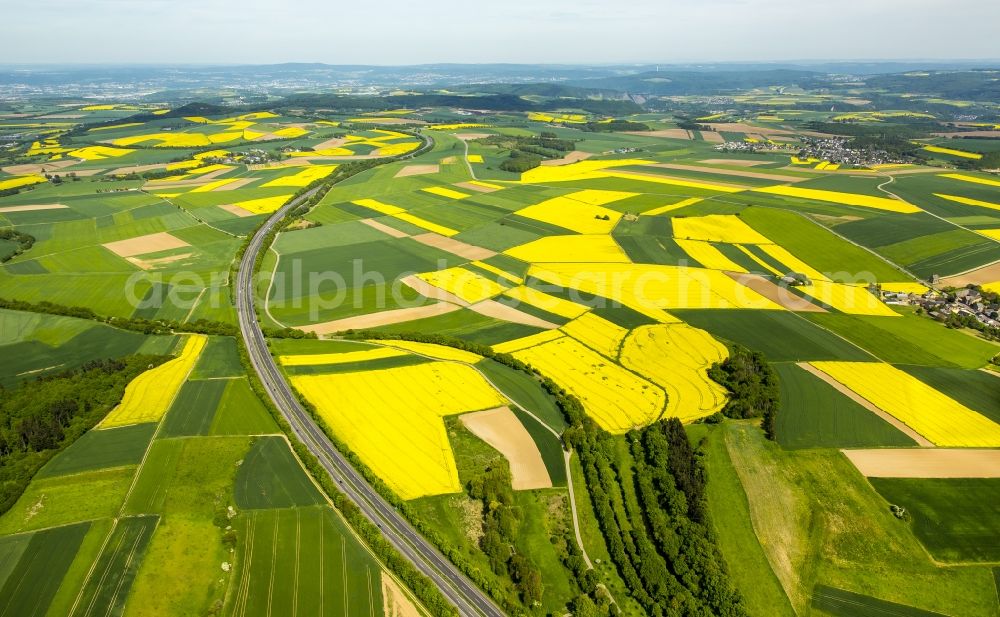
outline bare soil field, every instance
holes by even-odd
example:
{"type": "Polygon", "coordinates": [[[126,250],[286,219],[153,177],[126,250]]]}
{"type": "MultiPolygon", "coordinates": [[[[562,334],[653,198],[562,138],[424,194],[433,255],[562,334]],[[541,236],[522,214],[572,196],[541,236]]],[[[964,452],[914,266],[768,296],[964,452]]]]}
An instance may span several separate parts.
{"type": "Polygon", "coordinates": [[[627,131],[624,133],[633,135],[651,137],[658,137],[676,139],[688,140],[692,139],[690,132],[684,129],[676,128],[671,129],[664,129],[652,131],[627,131]]]}
{"type": "Polygon", "coordinates": [[[313,150],[319,151],[320,150],[338,148],[344,145],[347,141],[346,139],[341,137],[331,138],[325,141],[319,143],[312,146],[313,150]]]}
{"type": "Polygon", "coordinates": [[[757,293],[789,310],[801,312],[827,312],[824,308],[820,307],[776,284],[765,277],[753,274],[726,272],[729,277],[757,293]]]}
{"type": "Polygon", "coordinates": [[[430,232],[417,235],[411,236],[413,240],[421,243],[453,254],[469,260],[480,260],[495,256],[497,252],[476,246],[435,233],[430,232]]]}
{"type": "Polygon", "coordinates": [[[103,244],[104,247],[121,257],[129,257],[190,246],[188,243],[166,232],[161,232],[103,244]]]}
{"type": "Polygon", "coordinates": [[[361,219],[360,222],[395,238],[404,238],[409,237],[409,234],[373,219],[361,219]]]}
{"type": "Polygon", "coordinates": [[[384,617],[422,617],[422,613],[417,608],[400,586],[390,575],[383,571],[381,577],[381,581],[383,601],[383,613],[384,617]]]}
{"type": "Polygon", "coordinates": [[[454,294],[439,288],[419,278],[415,275],[410,275],[399,280],[418,293],[428,298],[450,303],[465,307],[469,305],[467,301],[454,294]]]}
{"type": "Polygon", "coordinates": [[[26,212],[31,211],[36,211],[60,209],[65,209],[69,207],[63,204],[62,204],[36,204],[32,205],[24,205],[16,206],[0,207],[0,213],[26,212]]]}
{"type": "Polygon", "coordinates": [[[483,133],[458,133],[454,135],[457,139],[466,140],[473,140],[486,138],[491,136],[491,134],[483,133]]]}
{"type": "Polygon", "coordinates": [[[166,163],[161,163],[157,164],[136,165],[117,168],[107,171],[105,175],[127,175],[133,173],[142,173],[146,171],[164,169],[170,164],[166,163]]]}
{"type": "Polygon", "coordinates": [[[438,173],[441,167],[437,164],[428,164],[426,165],[408,165],[403,167],[395,174],[394,178],[409,177],[409,176],[424,175],[438,173]]]}
{"type": "Polygon", "coordinates": [[[818,377],[863,407],[871,411],[915,441],[919,446],[927,448],[935,448],[934,444],[893,416],[870,402],[817,368],[806,362],[800,362],[798,366],[818,377]]]}
{"type": "Polygon", "coordinates": [[[512,480],[512,485],[515,490],[528,490],[544,488],[550,488],[552,484],[539,451],[530,435],[511,410],[507,406],[463,415],[459,419],[470,431],[504,455],[510,465],[512,480]]]}
{"type": "Polygon", "coordinates": [[[704,141],[711,143],[724,143],[725,139],[720,133],[713,131],[699,131],[704,141]]]}
{"type": "Polygon", "coordinates": [[[76,159],[65,160],[47,163],[32,163],[6,166],[1,169],[5,172],[14,175],[41,174],[47,172],[57,171],[67,167],[79,163],[76,159]]]}
{"type": "Polygon", "coordinates": [[[964,287],[970,284],[980,285],[992,283],[1000,280],[1000,261],[965,273],[948,277],[944,277],[940,279],[940,285],[945,286],[964,287]]]}
{"type": "Polygon", "coordinates": [[[574,163],[589,158],[594,155],[591,153],[579,151],[572,151],[563,157],[558,159],[545,160],[541,162],[541,166],[560,166],[574,163]]]}
{"type": "Polygon", "coordinates": [[[218,207],[238,217],[244,218],[247,217],[254,216],[254,213],[234,204],[223,204],[218,207]]]}
{"type": "Polygon", "coordinates": [[[549,330],[557,329],[559,325],[545,320],[520,310],[489,299],[469,306],[469,309],[485,316],[506,321],[549,330]]]}
{"type": "Polygon", "coordinates": [[[384,311],[299,327],[297,329],[307,332],[314,332],[320,336],[350,329],[363,329],[372,328],[415,320],[449,313],[461,309],[457,305],[444,302],[440,302],[435,304],[384,311]]]}
{"type": "Polygon", "coordinates": [[[843,450],[844,455],[867,477],[906,478],[1000,478],[1000,450],[953,449],[935,448],[933,449],[885,449],[843,450]]]}
{"type": "Polygon", "coordinates": [[[491,193],[501,189],[484,186],[470,182],[460,182],[453,184],[453,186],[481,193],[491,193]]]}

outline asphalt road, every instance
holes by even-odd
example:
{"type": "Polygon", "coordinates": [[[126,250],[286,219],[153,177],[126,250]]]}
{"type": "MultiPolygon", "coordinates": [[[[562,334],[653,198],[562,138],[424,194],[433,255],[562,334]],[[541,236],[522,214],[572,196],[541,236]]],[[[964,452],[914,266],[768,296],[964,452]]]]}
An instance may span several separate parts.
{"type": "Polygon", "coordinates": [[[425,539],[384,499],[371,487],[365,479],[337,449],[299,402],[271,356],[254,310],[253,268],[258,253],[262,250],[264,238],[276,227],[285,214],[316,193],[317,189],[306,193],[275,212],[253,237],[241,261],[236,282],[236,304],[241,332],[253,366],[277,408],[289,423],[295,435],[317,458],[339,487],[381,531],[385,538],[424,574],[431,579],[462,615],[475,616],[502,617],[505,613],[485,594],[425,539]]]}

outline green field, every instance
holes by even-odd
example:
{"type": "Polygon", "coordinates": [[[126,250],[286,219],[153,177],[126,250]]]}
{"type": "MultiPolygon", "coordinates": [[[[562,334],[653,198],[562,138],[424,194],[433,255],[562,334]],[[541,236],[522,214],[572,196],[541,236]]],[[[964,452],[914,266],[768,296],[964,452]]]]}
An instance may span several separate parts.
{"type": "Polygon", "coordinates": [[[883,617],[887,616],[910,617],[945,617],[940,613],[927,611],[896,603],[886,601],[860,594],[822,585],[818,585],[813,592],[812,607],[835,617],[883,617]]]}
{"type": "Polygon", "coordinates": [[[917,446],[913,440],[873,413],[852,400],[824,381],[795,364],[784,363],[774,365],[780,380],[781,405],[776,424],[777,441],[785,448],[828,448],[897,447],[917,446]]]}
{"type": "Polygon", "coordinates": [[[872,359],[870,355],[858,347],[829,331],[814,325],[799,315],[785,311],[729,310],[685,310],[673,312],[680,318],[694,327],[701,328],[722,339],[729,340],[765,354],[770,361],[777,362],[823,360],[840,360],[863,361],[872,359]]]}
{"type": "Polygon", "coordinates": [[[122,427],[89,431],[55,457],[39,471],[36,477],[41,478],[72,474],[100,469],[139,464],[157,427],[156,423],[147,423],[122,427]]]}
{"type": "Polygon", "coordinates": [[[71,525],[44,530],[31,534],[25,545],[20,546],[24,539],[4,539],[0,551],[9,555],[12,562],[3,564],[6,571],[5,581],[0,589],[0,614],[4,617],[39,617],[44,616],[57,591],[63,576],[69,568],[89,528],[89,522],[71,525]],[[19,550],[21,555],[14,558],[19,550]]]}
{"type": "Polygon", "coordinates": [[[147,547],[159,520],[157,516],[123,517],[116,524],[77,598],[72,615],[88,616],[93,615],[119,615],[123,614],[129,591],[142,560],[147,547]]]}
{"type": "Polygon", "coordinates": [[[905,508],[912,518],[913,532],[935,559],[945,562],[1000,562],[1000,546],[995,542],[1000,530],[1000,502],[996,499],[1000,486],[1000,479],[964,478],[947,479],[871,478],[870,482],[888,502],[905,508]]]}
{"type": "Polygon", "coordinates": [[[1000,351],[1000,346],[968,334],[947,328],[932,319],[917,315],[908,307],[895,307],[902,316],[897,318],[811,313],[806,315],[809,320],[855,343],[880,359],[891,363],[913,365],[957,367],[970,369],[982,367],[1000,351]]]}
{"type": "Polygon", "coordinates": [[[240,509],[251,509],[284,508],[322,504],[324,499],[294,456],[286,441],[280,437],[262,437],[256,439],[247,455],[240,466],[235,481],[235,500],[240,509]]]}

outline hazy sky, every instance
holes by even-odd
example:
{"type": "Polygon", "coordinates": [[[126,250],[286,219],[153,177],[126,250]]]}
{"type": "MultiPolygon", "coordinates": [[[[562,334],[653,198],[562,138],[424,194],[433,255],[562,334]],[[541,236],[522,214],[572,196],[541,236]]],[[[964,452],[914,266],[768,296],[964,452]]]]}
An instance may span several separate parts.
{"type": "Polygon", "coordinates": [[[819,59],[950,59],[1000,57],[997,28],[1000,23],[1000,2],[992,0],[509,0],[478,2],[474,0],[355,0],[347,3],[334,0],[1,0],[0,63],[61,62],[90,63],[268,63],[296,61],[341,64],[409,64],[439,62],[591,63],[819,59]]]}

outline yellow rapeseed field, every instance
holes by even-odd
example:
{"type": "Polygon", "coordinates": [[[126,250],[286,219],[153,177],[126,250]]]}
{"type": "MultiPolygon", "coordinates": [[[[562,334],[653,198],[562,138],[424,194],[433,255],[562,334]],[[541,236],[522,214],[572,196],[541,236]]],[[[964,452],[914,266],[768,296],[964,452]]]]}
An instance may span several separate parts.
{"type": "Polygon", "coordinates": [[[813,281],[829,281],[828,277],[810,266],[793,255],[781,246],[773,244],[761,245],[760,249],[768,255],[782,264],[786,267],[786,271],[780,273],[780,275],[784,275],[790,272],[795,272],[805,274],[813,281]]]}
{"type": "Polygon", "coordinates": [[[922,147],[923,150],[934,153],[944,154],[957,157],[978,160],[983,158],[983,154],[964,151],[930,145],[922,147]]]}
{"type": "Polygon", "coordinates": [[[1000,181],[964,174],[956,173],[949,173],[947,174],[941,174],[939,177],[947,178],[969,183],[982,184],[982,185],[1000,187],[1000,181]]]}
{"type": "Polygon", "coordinates": [[[521,183],[542,184],[553,182],[572,181],[606,178],[611,176],[607,170],[619,167],[649,165],[655,161],[640,159],[619,159],[615,160],[584,160],[561,166],[539,166],[521,174],[521,183]]]}
{"type": "Polygon", "coordinates": [[[166,413],[208,341],[205,335],[190,335],[185,342],[183,350],[179,356],[141,374],[130,382],[127,386],[121,403],[100,422],[99,429],[157,421],[166,413]]]}
{"type": "Polygon", "coordinates": [[[662,214],[701,202],[704,198],[688,198],[675,203],[654,208],[641,213],[645,216],[653,216],[662,214]]]}
{"type": "Polygon", "coordinates": [[[45,177],[41,175],[26,175],[28,176],[23,176],[0,180],[0,190],[4,190],[22,187],[32,185],[32,184],[43,183],[47,181],[45,177]]]}
{"type": "Polygon", "coordinates": [[[463,129],[476,128],[484,128],[490,125],[477,123],[453,123],[451,124],[439,124],[428,126],[427,128],[435,130],[442,130],[442,131],[463,129]]]}
{"type": "Polygon", "coordinates": [[[514,352],[515,357],[531,365],[580,399],[586,412],[604,429],[617,434],[650,424],[660,418],[666,402],[666,396],[660,387],[637,376],[570,337],[563,337],[553,341],[514,352]]]}
{"type": "Polygon", "coordinates": [[[362,206],[407,222],[432,232],[447,236],[453,236],[459,233],[458,231],[432,222],[412,214],[408,213],[402,208],[373,199],[365,199],[353,200],[352,203],[362,206]]]}
{"type": "Polygon", "coordinates": [[[835,203],[876,209],[901,213],[912,213],[921,212],[920,208],[901,200],[857,194],[784,185],[751,189],[755,192],[835,203]]]}
{"type": "Polygon", "coordinates": [[[99,160],[123,156],[131,153],[135,151],[134,149],[121,148],[117,148],[106,146],[86,146],[81,148],[72,150],[66,154],[71,157],[83,159],[88,161],[99,160]]]}
{"type": "Polygon", "coordinates": [[[493,350],[499,353],[512,353],[566,337],[558,330],[544,330],[544,331],[534,334],[497,344],[492,346],[493,350]]]}
{"type": "Polygon", "coordinates": [[[421,190],[428,193],[452,199],[463,199],[469,197],[469,194],[444,187],[429,187],[421,189],[421,190]]]}
{"type": "Polygon", "coordinates": [[[232,203],[232,205],[239,207],[255,214],[268,214],[276,211],[284,205],[292,196],[292,194],[255,199],[232,203]]]}
{"type": "Polygon", "coordinates": [[[976,232],[995,240],[1000,241],[1000,229],[977,229],[976,232]]]}
{"type": "Polygon", "coordinates": [[[897,313],[868,291],[866,286],[845,284],[819,280],[813,280],[811,285],[794,287],[806,295],[843,313],[862,315],[894,317],[899,317],[897,313]]]}
{"type": "Polygon", "coordinates": [[[432,362],[422,364],[378,370],[320,375],[296,375],[291,377],[292,384],[315,406],[319,414],[337,436],[404,500],[461,491],[457,470],[442,418],[449,415],[498,407],[508,403],[474,368],[450,362],[432,362]]]}
{"type": "Polygon", "coordinates": [[[736,308],[781,310],[780,306],[747,287],[738,283],[721,271],[699,268],[644,264],[544,264],[530,267],[529,274],[549,283],[618,301],[661,322],[677,321],[662,311],[671,309],[702,308],[736,308]]]}
{"type": "Polygon", "coordinates": [[[623,214],[604,207],[603,205],[631,197],[637,194],[613,191],[592,190],[588,189],[559,197],[553,198],[517,211],[518,215],[559,226],[583,234],[609,234],[623,214]]]}
{"type": "Polygon", "coordinates": [[[583,235],[545,236],[533,241],[504,251],[508,255],[530,263],[559,262],[599,262],[630,263],[630,259],[617,243],[612,236],[605,234],[587,234],[583,235]]]}
{"type": "Polygon", "coordinates": [[[560,327],[562,331],[612,360],[617,359],[622,342],[628,333],[626,329],[591,312],[588,312],[560,327]]]}
{"type": "Polygon", "coordinates": [[[586,306],[548,294],[533,288],[522,285],[506,291],[504,295],[545,311],[571,319],[578,317],[590,309],[586,306]]]}
{"type": "Polygon", "coordinates": [[[714,246],[710,243],[698,240],[691,240],[675,239],[676,244],[689,256],[706,268],[716,270],[745,273],[747,270],[738,264],[732,261],[714,246]]]}
{"type": "Polygon", "coordinates": [[[474,364],[484,358],[477,354],[452,347],[428,343],[400,340],[381,340],[374,342],[397,349],[442,360],[454,361],[472,364],[474,364]]]}
{"type": "Polygon", "coordinates": [[[398,156],[406,154],[419,148],[420,144],[417,142],[405,142],[403,143],[389,144],[381,146],[375,153],[379,156],[398,156]]]}
{"type": "Polygon", "coordinates": [[[879,408],[895,417],[938,446],[961,447],[1000,447],[1000,426],[986,417],[950,398],[909,374],[886,363],[825,361],[811,364],[866,399],[879,408]]]}
{"type": "Polygon", "coordinates": [[[352,363],[407,355],[406,351],[385,347],[374,348],[347,352],[314,354],[284,355],[279,357],[279,363],[285,366],[314,366],[352,363]]]}
{"type": "Polygon", "coordinates": [[[929,288],[922,284],[914,282],[880,282],[879,284],[883,291],[886,291],[896,293],[906,293],[923,294],[927,292],[929,288]]]}
{"type": "Polygon", "coordinates": [[[273,134],[280,137],[289,138],[297,138],[309,133],[309,131],[300,127],[291,126],[274,131],[273,134]]]}
{"type": "Polygon", "coordinates": [[[709,378],[707,372],[713,363],[720,362],[729,356],[727,349],[706,332],[685,324],[665,324],[642,326],[632,331],[625,340],[621,351],[620,362],[626,367],[649,379],[663,388],[667,394],[666,416],[677,416],[682,422],[690,422],[712,414],[722,409],[726,401],[726,392],[724,388],[709,378]]]}
{"type": "Polygon", "coordinates": [[[469,154],[467,160],[471,163],[483,163],[484,161],[483,156],[479,154],[469,154]]]}
{"type": "Polygon", "coordinates": [[[478,274],[460,267],[453,267],[447,269],[419,274],[417,276],[428,283],[448,292],[471,304],[503,293],[508,288],[498,283],[478,274]]]}
{"type": "Polygon", "coordinates": [[[488,263],[481,261],[474,261],[470,263],[479,268],[500,276],[507,281],[516,285],[520,285],[524,283],[524,279],[519,276],[488,263]]]}
{"type": "Polygon", "coordinates": [[[738,244],[764,244],[772,242],[745,223],[740,217],[733,215],[707,215],[695,217],[676,217],[671,219],[674,238],[683,239],[738,244]]]}
{"type": "Polygon", "coordinates": [[[1000,203],[996,203],[980,200],[965,197],[934,193],[936,197],[965,205],[987,208],[995,210],[1000,210],[1000,203]]]}
{"type": "Polygon", "coordinates": [[[315,181],[325,177],[332,173],[337,167],[337,165],[320,165],[316,166],[306,167],[297,173],[277,178],[261,185],[260,188],[279,187],[304,187],[315,181]]]}

